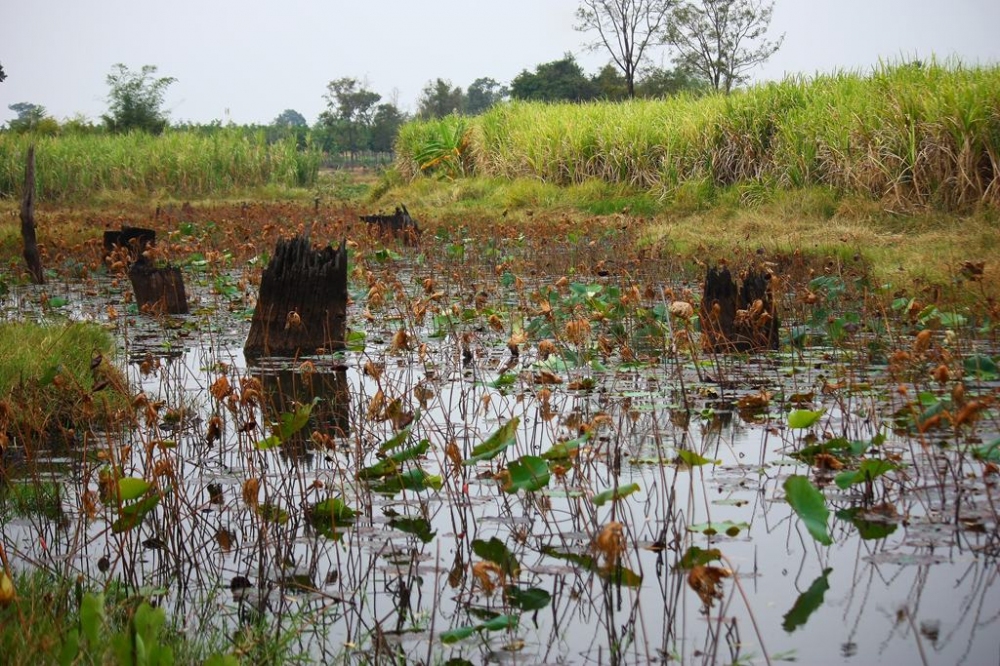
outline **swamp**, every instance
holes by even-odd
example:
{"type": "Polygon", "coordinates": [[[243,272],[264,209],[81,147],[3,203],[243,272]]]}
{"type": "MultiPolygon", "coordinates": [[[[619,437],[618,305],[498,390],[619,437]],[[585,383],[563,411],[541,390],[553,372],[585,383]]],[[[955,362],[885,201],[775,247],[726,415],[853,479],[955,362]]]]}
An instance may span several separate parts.
{"type": "MultiPolygon", "coordinates": [[[[36,230],[45,283],[33,284],[22,259],[14,205],[0,206],[0,499],[3,645],[16,662],[95,663],[114,653],[119,663],[568,664],[807,664],[995,663],[1000,659],[998,355],[996,114],[991,140],[953,141],[919,94],[867,96],[888,109],[865,125],[890,133],[895,111],[906,108],[905,136],[923,137],[910,161],[887,159],[891,141],[851,127],[850,150],[834,151],[836,121],[809,135],[752,121],[806,116],[768,110],[828,102],[793,83],[701,104],[706,129],[676,164],[647,145],[619,151],[600,132],[619,135],[620,121],[586,119],[603,157],[562,140],[570,114],[675,113],[673,105],[504,106],[474,131],[455,119],[403,128],[394,170],[376,181],[337,173],[296,197],[161,199],[155,183],[146,197],[59,201],[57,178],[42,183],[36,230]],[[343,336],[286,357],[244,352],[265,274],[280,240],[305,237],[314,249],[343,248],[346,266],[346,327],[343,336]],[[151,264],[181,269],[188,313],[136,301],[128,270],[137,253],[103,246],[102,233],[127,225],[155,230],[157,240],[139,253],[151,264]],[[767,298],[739,304],[734,321],[775,332],[765,347],[726,349],[708,333],[722,310],[703,288],[707,274],[723,267],[738,281],[753,273],[766,283],[767,298]],[[405,234],[365,222],[396,206],[406,213],[405,234]],[[637,171],[653,163],[677,182],[654,183],[637,171]],[[30,601],[39,573],[58,583],[30,601]],[[883,151],[855,149],[861,136],[883,151]]],[[[322,326],[291,309],[278,317],[287,330],[322,326]]],[[[39,178],[55,167],[42,161],[55,145],[39,145],[39,178]]],[[[992,99],[996,70],[974,91],[992,99]]],[[[671,136],[653,143],[682,151],[671,136]]]]}

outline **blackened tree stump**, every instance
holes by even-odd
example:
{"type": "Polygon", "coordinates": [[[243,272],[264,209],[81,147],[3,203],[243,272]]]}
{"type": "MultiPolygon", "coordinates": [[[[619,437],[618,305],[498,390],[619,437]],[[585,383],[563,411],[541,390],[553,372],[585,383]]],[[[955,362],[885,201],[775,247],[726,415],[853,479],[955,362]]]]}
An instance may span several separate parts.
{"type": "Polygon", "coordinates": [[[141,310],[156,314],[187,314],[189,311],[182,274],[179,267],[169,266],[159,267],[140,256],[139,260],[132,264],[128,273],[135,295],[136,301],[141,310]]]}
{"type": "Polygon", "coordinates": [[[336,250],[330,246],[317,250],[313,250],[307,237],[279,240],[274,255],[263,272],[259,295],[243,352],[250,359],[265,356],[292,357],[315,354],[319,349],[330,350],[342,349],[345,345],[347,300],[347,254],[344,240],[336,250]]]}
{"type": "Polygon", "coordinates": [[[779,341],[779,323],[771,287],[771,274],[750,269],[742,275],[741,284],[737,286],[728,268],[724,266],[720,268],[710,268],[706,276],[700,312],[704,348],[716,353],[737,352],[753,352],[778,349],[779,341]]]}
{"type": "Polygon", "coordinates": [[[416,242],[422,233],[416,220],[412,218],[404,205],[396,208],[394,214],[388,215],[384,214],[364,215],[359,216],[361,220],[367,223],[371,229],[377,230],[378,234],[383,237],[399,238],[408,243],[416,242]]]}
{"type": "Polygon", "coordinates": [[[44,284],[44,274],[36,237],[36,226],[34,216],[35,188],[35,148],[33,144],[28,147],[25,173],[25,177],[20,215],[22,240],[23,240],[23,255],[28,269],[34,284],[44,284]]]}
{"type": "Polygon", "coordinates": [[[103,244],[106,258],[114,253],[117,248],[127,250],[129,263],[137,261],[148,247],[155,244],[155,230],[123,225],[120,230],[105,230],[103,236],[103,244]]]}

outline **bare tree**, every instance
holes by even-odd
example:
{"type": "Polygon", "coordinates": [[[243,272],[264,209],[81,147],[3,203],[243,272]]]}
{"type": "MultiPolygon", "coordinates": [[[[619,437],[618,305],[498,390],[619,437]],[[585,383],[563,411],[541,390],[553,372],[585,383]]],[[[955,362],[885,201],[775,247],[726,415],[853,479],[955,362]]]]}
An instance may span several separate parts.
{"type": "Polygon", "coordinates": [[[675,10],[665,40],[679,52],[675,59],[677,64],[706,78],[716,91],[730,93],[732,88],[748,80],[748,71],[764,62],[779,49],[784,39],[784,33],[774,42],[765,39],[772,18],[774,2],[766,3],[759,0],[700,0],[696,2],[685,2],[675,10]]]}
{"type": "Polygon", "coordinates": [[[629,97],[634,97],[636,75],[648,47],[660,44],[672,10],[677,5],[677,0],[583,0],[576,12],[578,22],[574,29],[583,32],[597,32],[598,38],[587,46],[592,50],[605,49],[610,53],[615,64],[623,72],[629,97]]]}

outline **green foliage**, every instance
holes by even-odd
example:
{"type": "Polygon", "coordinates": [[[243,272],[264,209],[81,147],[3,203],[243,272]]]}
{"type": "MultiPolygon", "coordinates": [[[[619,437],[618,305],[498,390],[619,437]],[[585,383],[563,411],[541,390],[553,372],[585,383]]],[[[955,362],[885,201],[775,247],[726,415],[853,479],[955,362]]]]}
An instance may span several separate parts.
{"type": "Polygon", "coordinates": [[[547,486],[550,479],[548,464],[543,458],[535,456],[523,456],[508,465],[509,480],[502,486],[507,493],[516,493],[520,490],[525,490],[530,492],[539,490],[547,486]]]}
{"type": "Polygon", "coordinates": [[[450,81],[438,78],[424,87],[419,98],[417,116],[422,119],[428,120],[443,118],[453,114],[460,114],[464,112],[466,105],[466,98],[460,86],[453,87],[450,81]]]}
{"type": "Polygon", "coordinates": [[[592,501],[595,506],[602,506],[609,501],[620,499],[639,491],[641,487],[636,483],[629,484],[605,490],[594,495],[592,501]]]}
{"type": "Polygon", "coordinates": [[[572,54],[566,54],[562,59],[538,65],[533,73],[524,70],[513,79],[510,86],[511,98],[528,101],[541,101],[545,102],[562,101],[582,102],[595,99],[598,93],[596,84],[586,77],[582,68],[576,61],[572,54]]]}
{"type": "Polygon", "coordinates": [[[786,500],[805,525],[810,535],[818,542],[824,545],[831,545],[833,541],[829,535],[828,528],[829,511],[826,505],[824,496],[811,482],[807,477],[796,475],[786,478],[783,486],[786,494],[786,500]]]}
{"type": "Polygon", "coordinates": [[[798,597],[792,607],[784,616],[782,627],[786,632],[790,633],[805,625],[811,615],[822,605],[825,593],[829,588],[829,578],[832,568],[826,568],[819,577],[812,582],[809,588],[798,597]]]}
{"type": "Polygon", "coordinates": [[[520,421],[520,417],[514,417],[498,430],[480,444],[473,448],[470,456],[463,461],[463,465],[471,465],[481,460],[493,459],[508,447],[516,442],[516,432],[520,421]]]}
{"type": "Polygon", "coordinates": [[[320,399],[317,395],[310,403],[301,404],[292,412],[282,412],[279,416],[279,422],[272,428],[272,435],[257,443],[257,448],[263,450],[270,449],[285,443],[307,425],[313,409],[320,399]]]}
{"type": "MultiPolygon", "coordinates": [[[[918,68],[887,66],[869,76],[845,72],[765,84],[729,95],[675,96],[661,100],[633,100],[625,103],[535,104],[517,100],[558,98],[555,94],[512,88],[513,102],[495,107],[469,120],[469,153],[475,156],[475,175],[482,177],[537,180],[562,186],[597,179],[651,193],[660,199],[672,200],[686,183],[701,183],[697,201],[717,187],[756,182],[852,194],[867,198],[884,196],[896,202],[964,211],[980,204],[1000,202],[1000,191],[973,168],[1000,151],[1000,120],[993,111],[1000,82],[1000,67],[966,67],[933,63],[918,68]]],[[[425,124],[401,127],[395,164],[407,179],[421,173],[415,157],[435,135],[425,124]]],[[[523,72],[521,81],[534,81],[533,76],[523,72]]]]}
{"type": "Polygon", "coordinates": [[[90,198],[101,192],[123,192],[142,197],[169,195],[178,198],[223,196],[271,185],[293,188],[310,186],[316,182],[321,156],[313,149],[299,151],[293,137],[269,145],[264,130],[249,133],[234,127],[205,134],[193,131],[170,131],[157,136],[136,132],[125,135],[67,134],[57,137],[41,137],[31,134],[0,133],[0,191],[19,198],[23,187],[24,159],[29,143],[36,144],[36,193],[39,202],[66,202],[90,198]]]}
{"type": "Polygon", "coordinates": [[[166,91],[177,79],[170,77],[155,77],[157,66],[144,65],[139,72],[133,72],[125,64],[117,63],[105,80],[110,88],[108,96],[109,112],[102,117],[108,129],[116,133],[127,133],[133,131],[140,131],[159,135],[167,125],[166,115],[162,108],[166,91]]]}

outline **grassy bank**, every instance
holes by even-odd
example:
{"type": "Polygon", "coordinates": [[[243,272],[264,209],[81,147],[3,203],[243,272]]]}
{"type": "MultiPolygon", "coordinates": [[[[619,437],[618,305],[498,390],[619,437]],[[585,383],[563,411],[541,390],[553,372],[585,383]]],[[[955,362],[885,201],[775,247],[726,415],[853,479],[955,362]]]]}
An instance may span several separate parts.
{"type": "Polygon", "coordinates": [[[106,418],[113,410],[125,406],[128,398],[124,380],[120,372],[106,357],[113,350],[113,341],[109,332],[96,324],[80,322],[46,325],[24,321],[0,323],[0,436],[4,444],[15,441],[23,444],[40,441],[60,433],[72,439],[75,428],[106,418]]]}
{"type": "Polygon", "coordinates": [[[9,579],[15,597],[0,604],[0,650],[5,664],[156,664],[213,664],[220,666],[240,663],[236,656],[223,652],[227,642],[226,636],[192,638],[167,627],[165,613],[141,596],[130,596],[112,588],[102,593],[84,591],[79,583],[58,578],[42,570],[9,579]]]}
{"type": "Polygon", "coordinates": [[[663,202],[671,202],[691,184],[708,183],[716,187],[750,183],[785,188],[826,186],[841,194],[868,197],[895,211],[927,207],[960,212],[1000,203],[1000,69],[933,64],[884,67],[867,76],[848,72],[758,86],[729,96],[679,97],[659,101],[639,100],[626,103],[562,104],[513,103],[495,107],[481,117],[410,123],[402,128],[397,145],[397,168],[405,179],[428,172],[455,177],[474,175],[509,179],[532,178],[564,186],[594,179],[639,190],[663,202]]]}
{"type": "Polygon", "coordinates": [[[88,201],[122,192],[135,196],[185,198],[216,197],[268,187],[310,187],[316,182],[320,161],[319,152],[297,150],[294,138],[268,145],[263,134],[249,135],[235,128],[205,135],[177,130],[156,136],[139,133],[124,135],[71,135],[52,137],[0,133],[0,194],[20,199],[23,184],[25,155],[30,144],[36,144],[36,190],[39,201],[48,203],[88,201]]]}

